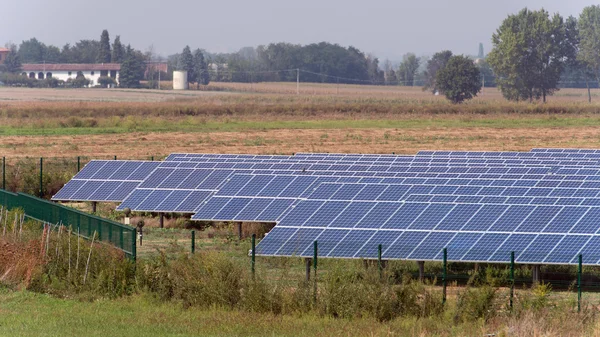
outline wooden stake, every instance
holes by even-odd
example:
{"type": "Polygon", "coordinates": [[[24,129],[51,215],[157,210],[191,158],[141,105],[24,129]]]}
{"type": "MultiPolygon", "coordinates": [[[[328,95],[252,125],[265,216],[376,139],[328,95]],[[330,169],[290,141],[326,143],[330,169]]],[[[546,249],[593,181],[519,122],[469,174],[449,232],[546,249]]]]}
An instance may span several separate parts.
{"type": "Polygon", "coordinates": [[[86,266],[83,282],[84,286],[85,285],[87,277],[92,251],[93,246],[95,237],[96,235],[96,231],[94,231],[91,243],[87,261],[86,266]]]}

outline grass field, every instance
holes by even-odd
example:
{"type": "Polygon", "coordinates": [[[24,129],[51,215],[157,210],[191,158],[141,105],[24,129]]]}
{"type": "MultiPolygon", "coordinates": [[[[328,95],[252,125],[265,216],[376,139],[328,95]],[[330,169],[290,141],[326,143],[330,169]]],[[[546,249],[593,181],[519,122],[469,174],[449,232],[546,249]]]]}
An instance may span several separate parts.
{"type": "MultiPolygon", "coordinates": [[[[107,158],[117,155],[121,159],[160,158],[174,152],[289,154],[296,152],[345,152],[410,154],[429,149],[484,150],[528,150],[533,147],[579,147],[600,148],[600,103],[587,103],[585,90],[560,90],[547,104],[504,101],[496,89],[487,89],[481,97],[465,104],[456,106],[417,88],[311,84],[301,84],[301,95],[295,95],[296,83],[273,83],[247,84],[211,83],[207,91],[104,90],[35,89],[0,88],[0,155],[12,160],[28,157],[107,158]]],[[[493,309],[504,313],[489,321],[456,322],[449,309],[446,315],[421,318],[402,318],[383,323],[368,317],[339,319],[317,314],[277,315],[219,308],[183,308],[180,303],[164,302],[140,293],[123,299],[88,302],[71,299],[61,299],[25,291],[4,290],[0,290],[0,336],[141,335],[214,336],[249,335],[383,336],[428,335],[455,336],[494,334],[510,336],[583,335],[600,335],[595,310],[579,316],[573,313],[573,293],[560,293],[548,310],[519,316],[507,315],[502,305],[493,309]]],[[[235,239],[233,227],[200,232],[198,250],[218,251],[237,261],[247,258],[248,242],[235,239]]],[[[189,245],[189,231],[182,229],[147,229],[146,243],[139,251],[141,259],[155,255],[158,250],[178,250],[189,245]]],[[[303,268],[299,260],[285,263],[261,258],[259,267],[269,279],[278,279],[281,269],[288,270],[291,280],[302,276],[303,268]]],[[[591,303],[597,304],[598,297],[585,294],[591,303]]],[[[450,294],[456,293],[460,287],[450,287],[450,294]]],[[[593,100],[600,98],[600,94],[594,91],[593,100]]],[[[157,225],[150,220],[148,227],[157,225]]]]}

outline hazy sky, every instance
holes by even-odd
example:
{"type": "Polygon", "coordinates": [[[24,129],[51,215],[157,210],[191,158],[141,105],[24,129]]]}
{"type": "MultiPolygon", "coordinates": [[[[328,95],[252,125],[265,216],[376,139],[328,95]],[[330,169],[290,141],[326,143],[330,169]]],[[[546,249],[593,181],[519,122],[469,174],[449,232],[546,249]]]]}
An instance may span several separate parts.
{"type": "Polygon", "coordinates": [[[193,48],[200,47],[212,52],[231,52],[243,47],[282,41],[301,44],[325,41],[354,46],[368,53],[372,53],[384,59],[398,60],[405,52],[414,52],[418,55],[430,54],[443,49],[449,49],[456,53],[477,54],[478,42],[483,42],[487,53],[491,47],[491,35],[507,15],[526,7],[533,9],[545,8],[552,13],[557,12],[564,16],[577,15],[591,2],[582,0],[414,0],[374,0],[368,1],[346,0],[220,0],[203,1],[189,0],[106,0],[100,1],[78,0],[26,0],[22,1],[4,1],[0,9],[0,45],[10,41],[16,43],[34,37],[47,44],[62,45],[84,39],[99,39],[102,29],[108,29],[111,39],[120,34],[122,41],[142,50],[153,44],[155,51],[163,55],[179,52],[187,43],[193,48]]]}

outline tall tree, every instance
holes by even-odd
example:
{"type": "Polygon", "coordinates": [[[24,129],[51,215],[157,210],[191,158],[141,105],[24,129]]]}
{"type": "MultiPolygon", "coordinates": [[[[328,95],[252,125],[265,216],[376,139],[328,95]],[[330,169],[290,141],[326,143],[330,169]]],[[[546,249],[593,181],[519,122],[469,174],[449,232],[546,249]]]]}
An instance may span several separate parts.
{"type": "Polygon", "coordinates": [[[46,46],[35,38],[32,38],[26,41],[22,41],[18,51],[20,59],[24,63],[40,63],[44,62],[45,58],[44,59],[46,46]]]}
{"type": "Polygon", "coordinates": [[[188,75],[188,82],[191,83],[196,82],[196,77],[194,65],[194,59],[189,46],[186,45],[183,50],[179,57],[177,68],[177,70],[183,71],[187,71],[188,75]]]}
{"type": "Polygon", "coordinates": [[[483,43],[479,43],[479,48],[478,57],[479,59],[483,59],[485,57],[483,43]]]}
{"type": "Polygon", "coordinates": [[[9,49],[10,49],[10,51],[6,57],[4,64],[5,67],[7,72],[12,73],[17,73],[21,71],[22,67],[21,61],[15,45],[11,45],[9,49]]]}
{"type": "Polygon", "coordinates": [[[120,35],[117,35],[114,40],[113,44],[111,60],[114,63],[121,63],[123,60],[125,51],[120,39],[120,35]]]}
{"type": "Polygon", "coordinates": [[[196,49],[193,56],[194,64],[194,72],[196,76],[196,84],[208,85],[210,81],[210,76],[207,63],[201,50],[200,49],[196,49]]]}
{"type": "Polygon", "coordinates": [[[470,58],[462,55],[457,55],[450,58],[445,67],[439,70],[436,75],[436,85],[445,95],[447,99],[456,104],[475,97],[481,89],[480,74],[478,67],[473,62],[470,58]]]}
{"type": "Polygon", "coordinates": [[[565,60],[571,52],[569,50],[565,25],[562,17],[556,13],[551,18],[546,10],[532,11],[525,8],[515,15],[510,15],[504,21],[492,38],[494,48],[488,56],[488,61],[496,74],[499,87],[505,98],[512,100],[535,99],[541,98],[546,102],[546,97],[556,91],[559,79],[565,64],[565,60]]]}
{"type": "Polygon", "coordinates": [[[436,80],[437,72],[445,67],[447,63],[452,56],[452,51],[447,50],[436,53],[427,63],[426,69],[424,73],[425,81],[424,90],[430,90],[433,94],[439,91],[436,85],[436,80]]]}
{"type": "MultiPolygon", "coordinates": [[[[579,18],[577,27],[578,29],[578,35],[579,49],[577,59],[586,78],[592,77],[600,84],[600,6],[596,5],[592,5],[584,8],[579,18]]],[[[591,95],[589,92],[589,83],[586,79],[586,83],[588,87],[588,97],[591,102],[591,95]]]]}
{"type": "Polygon", "coordinates": [[[125,49],[124,57],[119,74],[119,85],[122,87],[132,88],[139,87],[140,83],[144,76],[144,73],[146,68],[143,55],[141,52],[134,50],[129,44],[125,49]]]}
{"type": "Polygon", "coordinates": [[[107,30],[106,29],[102,31],[101,35],[99,48],[97,58],[97,62],[100,63],[110,63],[111,61],[111,51],[109,34],[107,30]]]}
{"type": "Polygon", "coordinates": [[[398,79],[401,85],[406,86],[414,86],[414,81],[415,75],[420,65],[420,59],[413,53],[409,53],[403,56],[403,60],[399,67],[397,74],[398,79]]]}

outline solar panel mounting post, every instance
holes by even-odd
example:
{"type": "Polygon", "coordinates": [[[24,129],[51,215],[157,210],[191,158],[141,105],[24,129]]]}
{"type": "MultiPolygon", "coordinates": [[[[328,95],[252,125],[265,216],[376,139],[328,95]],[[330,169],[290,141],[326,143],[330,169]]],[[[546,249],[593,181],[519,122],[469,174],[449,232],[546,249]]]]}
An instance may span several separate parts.
{"type": "Polygon", "coordinates": [[[40,157],[40,168],[39,185],[40,183],[39,196],[41,198],[43,198],[43,157],[40,157]]]}
{"type": "Polygon", "coordinates": [[[417,261],[419,272],[419,281],[422,282],[424,281],[424,261],[417,261]]]}
{"type": "Polygon", "coordinates": [[[256,247],[255,242],[256,238],[256,234],[252,234],[252,244],[251,263],[251,270],[253,279],[254,279],[255,273],[255,253],[256,247]]]}
{"type": "Polygon", "coordinates": [[[241,241],[242,237],[242,223],[240,223],[242,222],[238,223],[238,236],[241,241]]]}
{"type": "Polygon", "coordinates": [[[80,162],[81,164],[80,160],[80,156],[78,156],[77,159],[77,172],[81,171],[80,170],[80,162]]]}
{"type": "Polygon", "coordinates": [[[194,254],[195,252],[195,232],[193,229],[191,232],[191,253],[194,254]]]}
{"type": "Polygon", "coordinates": [[[314,282],[313,297],[313,301],[316,306],[317,298],[317,275],[318,259],[317,261],[318,255],[318,242],[314,240],[313,253],[313,257],[314,277],[314,282]]]}
{"type": "Polygon", "coordinates": [[[509,299],[510,306],[511,312],[513,307],[514,289],[514,251],[512,251],[510,257],[510,301],[509,299]]]}
{"type": "Polygon", "coordinates": [[[383,279],[383,272],[382,255],[382,246],[380,243],[378,246],[378,266],[380,279],[383,279]]]}
{"type": "Polygon", "coordinates": [[[581,288],[582,265],[582,254],[579,254],[578,257],[578,286],[577,284],[578,292],[578,312],[582,311],[581,310],[581,299],[582,295],[581,288]]]}
{"type": "Polygon", "coordinates": [[[159,226],[160,228],[164,228],[164,213],[159,213],[159,226]]]}
{"type": "Polygon", "coordinates": [[[309,282],[310,280],[310,276],[312,265],[312,259],[310,258],[305,258],[305,276],[306,282],[309,282]]]}
{"type": "Polygon", "coordinates": [[[443,251],[443,272],[442,276],[443,288],[443,294],[442,303],[445,304],[446,300],[447,277],[447,248],[444,248],[443,251]]]}
{"type": "Polygon", "coordinates": [[[94,213],[94,215],[97,211],[97,203],[98,202],[94,201],[92,203],[92,213],[94,213]]]}
{"type": "Polygon", "coordinates": [[[2,166],[2,189],[5,190],[6,190],[6,159],[7,158],[3,157],[2,166]]]}

